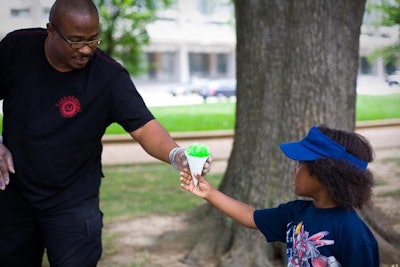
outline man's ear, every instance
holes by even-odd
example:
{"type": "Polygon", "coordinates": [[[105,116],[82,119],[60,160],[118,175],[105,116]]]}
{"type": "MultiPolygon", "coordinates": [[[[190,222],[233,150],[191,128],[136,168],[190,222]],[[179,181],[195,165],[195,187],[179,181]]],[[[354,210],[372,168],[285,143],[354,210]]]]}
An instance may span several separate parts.
{"type": "Polygon", "coordinates": [[[47,30],[48,34],[53,34],[55,30],[53,26],[49,21],[46,25],[47,30]]]}

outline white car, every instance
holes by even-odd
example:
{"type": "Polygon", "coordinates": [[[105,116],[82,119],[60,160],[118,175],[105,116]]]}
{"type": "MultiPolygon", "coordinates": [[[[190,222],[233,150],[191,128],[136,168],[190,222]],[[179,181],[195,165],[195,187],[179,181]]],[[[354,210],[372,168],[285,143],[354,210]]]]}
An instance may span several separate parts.
{"type": "Polygon", "coordinates": [[[208,79],[193,79],[191,82],[177,86],[171,88],[170,92],[173,96],[184,95],[192,94],[196,94],[201,90],[206,87],[209,81],[208,79]]]}
{"type": "Polygon", "coordinates": [[[386,81],[388,82],[389,86],[398,85],[400,85],[400,71],[396,71],[391,74],[392,75],[387,76],[386,81]]]}

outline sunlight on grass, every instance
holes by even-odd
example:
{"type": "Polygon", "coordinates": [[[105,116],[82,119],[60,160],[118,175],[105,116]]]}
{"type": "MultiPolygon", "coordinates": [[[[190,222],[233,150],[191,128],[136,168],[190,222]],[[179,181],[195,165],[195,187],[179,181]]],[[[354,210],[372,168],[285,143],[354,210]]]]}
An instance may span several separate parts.
{"type": "MultiPolygon", "coordinates": [[[[234,102],[225,102],[223,103],[211,103],[191,105],[170,106],[160,107],[151,107],[149,108],[157,120],[170,132],[208,131],[217,130],[230,130],[234,128],[235,118],[235,112],[236,106],[234,102]]],[[[122,127],[115,123],[113,123],[106,129],[106,134],[121,134],[125,133],[122,127]]]]}
{"type": "Polygon", "coordinates": [[[390,95],[382,95],[378,96],[364,95],[357,95],[356,115],[357,121],[379,120],[383,119],[387,119],[400,118],[400,94],[394,94],[390,95]]]}
{"type": "MultiPolygon", "coordinates": [[[[209,103],[190,105],[155,107],[150,107],[151,111],[158,121],[170,132],[212,131],[219,130],[233,130],[235,123],[236,102],[225,102],[223,103],[209,103]]],[[[393,94],[391,95],[383,95],[375,96],[367,95],[358,95],[356,106],[356,121],[363,121],[400,118],[400,94],[393,94]]],[[[114,123],[107,128],[106,134],[121,134],[126,132],[118,124],[114,123]]]]}
{"type": "Polygon", "coordinates": [[[224,103],[218,103],[204,104],[185,106],[177,106],[168,108],[164,107],[156,107],[150,108],[154,115],[167,130],[172,132],[193,131],[223,130],[232,129],[234,128],[235,118],[235,112],[236,104],[232,102],[228,102],[224,103]]]}

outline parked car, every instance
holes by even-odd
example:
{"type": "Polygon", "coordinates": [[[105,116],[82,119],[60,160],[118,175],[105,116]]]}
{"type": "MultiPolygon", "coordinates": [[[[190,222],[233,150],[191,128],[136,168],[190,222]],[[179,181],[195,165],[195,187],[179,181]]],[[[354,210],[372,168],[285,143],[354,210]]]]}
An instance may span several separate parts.
{"type": "Polygon", "coordinates": [[[388,82],[389,86],[398,85],[400,85],[400,71],[396,71],[391,74],[392,75],[387,76],[386,81],[388,82]]]}
{"type": "Polygon", "coordinates": [[[208,86],[206,85],[210,82],[209,81],[208,79],[195,79],[191,81],[191,82],[177,86],[171,88],[170,93],[174,96],[183,95],[194,94],[198,94],[200,90],[202,90],[208,86]]]}
{"type": "Polygon", "coordinates": [[[201,95],[204,99],[205,100],[209,97],[227,97],[236,96],[236,80],[232,79],[222,79],[220,80],[213,80],[209,82],[205,88],[203,88],[199,91],[199,95],[201,95]]]}

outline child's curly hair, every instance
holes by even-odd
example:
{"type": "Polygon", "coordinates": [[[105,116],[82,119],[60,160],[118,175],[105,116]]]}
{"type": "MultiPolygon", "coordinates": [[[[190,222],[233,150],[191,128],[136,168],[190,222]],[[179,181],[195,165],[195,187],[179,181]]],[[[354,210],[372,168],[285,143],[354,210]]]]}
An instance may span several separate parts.
{"type": "MultiPolygon", "coordinates": [[[[347,209],[352,208],[360,208],[371,199],[374,182],[373,174],[368,170],[362,170],[344,161],[325,158],[312,161],[304,161],[311,175],[315,174],[322,184],[326,186],[331,196],[336,202],[340,206],[347,209]]],[[[325,135],[346,148],[346,151],[359,158],[367,162],[372,162],[374,155],[373,149],[366,138],[356,133],[333,129],[329,128],[324,125],[317,126],[325,135]]]]}

